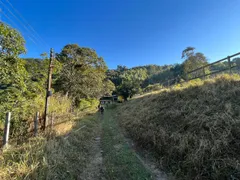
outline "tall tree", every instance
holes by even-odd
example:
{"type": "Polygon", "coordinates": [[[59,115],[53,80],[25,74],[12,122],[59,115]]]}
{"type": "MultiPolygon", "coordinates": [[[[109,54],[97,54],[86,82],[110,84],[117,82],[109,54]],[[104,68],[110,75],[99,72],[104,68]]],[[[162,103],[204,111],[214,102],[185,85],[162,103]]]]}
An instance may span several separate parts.
{"type": "Polygon", "coordinates": [[[141,88],[142,84],[147,77],[147,73],[146,69],[131,69],[126,71],[120,76],[122,80],[122,83],[119,87],[118,85],[118,90],[119,94],[121,94],[125,99],[125,101],[128,97],[132,97],[134,94],[139,93],[141,92],[141,88]]]}
{"type": "Polygon", "coordinates": [[[239,58],[234,58],[233,61],[236,65],[238,70],[240,70],[240,58],[238,57],[239,58]]]}
{"type": "MultiPolygon", "coordinates": [[[[184,74],[187,75],[187,73],[198,68],[203,66],[207,64],[208,64],[207,59],[203,53],[199,53],[199,52],[196,53],[194,52],[195,48],[191,47],[187,47],[182,53],[182,58],[185,58],[185,62],[184,60],[183,65],[184,74]]],[[[196,77],[199,76],[203,75],[203,71],[201,70],[198,71],[191,74],[188,74],[188,78],[196,77]]],[[[205,69],[207,73],[208,70],[209,69],[205,69]]]]}
{"type": "Polygon", "coordinates": [[[195,48],[190,46],[188,47],[182,51],[182,60],[184,58],[188,58],[194,55],[194,52],[195,48]]]}
{"type": "Polygon", "coordinates": [[[16,124],[12,129],[17,127],[21,127],[16,125],[20,123],[23,118],[29,115],[27,110],[31,105],[28,101],[34,97],[33,92],[29,91],[31,84],[29,80],[29,75],[25,68],[25,62],[18,58],[19,55],[26,52],[25,47],[25,42],[23,38],[20,33],[16,30],[0,22],[0,83],[0,113],[1,111],[0,118],[0,124],[2,119],[4,119],[4,114],[8,111],[12,112],[12,123],[16,124]]]}
{"type": "Polygon", "coordinates": [[[61,53],[57,55],[57,60],[64,64],[60,75],[60,76],[55,85],[56,89],[62,91],[69,96],[75,100],[76,106],[80,102],[81,98],[98,98],[103,95],[111,93],[114,87],[112,83],[106,78],[106,74],[107,67],[102,57],[98,56],[95,50],[88,48],[80,47],[76,44],[69,44],[62,49],[61,53]]]}
{"type": "Polygon", "coordinates": [[[26,52],[25,45],[25,41],[24,39],[18,31],[5,24],[0,22],[0,56],[3,57],[17,57],[17,56],[26,52]]]}

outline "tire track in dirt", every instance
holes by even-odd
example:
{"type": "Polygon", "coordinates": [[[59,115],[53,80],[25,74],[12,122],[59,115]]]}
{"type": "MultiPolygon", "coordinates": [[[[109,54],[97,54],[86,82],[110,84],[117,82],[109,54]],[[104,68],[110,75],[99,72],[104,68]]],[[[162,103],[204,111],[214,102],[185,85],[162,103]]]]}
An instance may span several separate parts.
{"type": "Polygon", "coordinates": [[[100,136],[102,131],[101,124],[100,122],[99,124],[99,131],[98,135],[94,138],[94,142],[89,150],[89,156],[91,157],[89,161],[87,162],[86,166],[83,171],[83,173],[79,176],[79,180],[104,180],[103,177],[102,167],[103,165],[103,160],[101,146],[101,138],[100,136]]]}
{"type": "Polygon", "coordinates": [[[139,147],[130,139],[124,136],[128,144],[133,150],[136,154],[136,157],[139,159],[146,169],[148,169],[151,173],[152,171],[153,178],[156,180],[174,180],[174,178],[161,171],[157,166],[157,164],[156,160],[152,157],[144,150],[139,147]]]}

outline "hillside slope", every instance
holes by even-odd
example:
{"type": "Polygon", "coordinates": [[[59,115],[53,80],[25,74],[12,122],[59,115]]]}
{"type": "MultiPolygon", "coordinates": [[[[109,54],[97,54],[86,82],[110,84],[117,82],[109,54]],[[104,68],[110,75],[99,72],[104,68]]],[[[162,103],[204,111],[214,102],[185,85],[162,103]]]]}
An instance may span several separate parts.
{"type": "Polygon", "coordinates": [[[126,130],[129,135],[140,145],[154,153],[159,160],[159,164],[166,170],[175,174],[175,176],[181,179],[240,179],[240,150],[240,77],[236,75],[232,76],[219,76],[214,79],[203,81],[192,81],[181,86],[179,85],[169,89],[151,93],[133,100],[118,108],[118,118],[120,123],[126,130]]]}

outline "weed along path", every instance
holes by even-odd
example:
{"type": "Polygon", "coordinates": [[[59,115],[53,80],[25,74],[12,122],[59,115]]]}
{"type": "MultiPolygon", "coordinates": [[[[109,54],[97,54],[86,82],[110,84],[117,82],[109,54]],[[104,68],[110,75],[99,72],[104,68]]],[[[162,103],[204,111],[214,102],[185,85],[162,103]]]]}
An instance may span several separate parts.
{"type": "Polygon", "coordinates": [[[102,120],[102,125],[101,144],[103,159],[103,174],[105,179],[114,180],[112,179],[127,180],[150,180],[152,179],[165,180],[165,178],[158,175],[155,170],[151,169],[139,155],[135,151],[129,144],[128,142],[121,132],[117,122],[114,118],[114,109],[107,109],[104,113],[100,119],[102,120]]]}

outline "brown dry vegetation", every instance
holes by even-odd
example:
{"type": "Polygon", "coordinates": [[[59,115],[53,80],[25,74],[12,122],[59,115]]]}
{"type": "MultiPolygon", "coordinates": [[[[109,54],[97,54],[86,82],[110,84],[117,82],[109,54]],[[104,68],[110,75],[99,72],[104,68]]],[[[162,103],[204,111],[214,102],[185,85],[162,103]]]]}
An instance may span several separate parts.
{"type": "Polygon", "coordinates": [[[93,156],[92,147],[95,143],[95,139],[100,132],[100,122],[95,115],[87,116],[83,116],[91,112],[81,112],[81,119],[73,119],[64,123],[55,126],[50,134],[39,134],[39,136],[34,138],[30,138],[22,144],[17,144],[12,141],[11,140],[9,148],[0,153],[0,179],[6,180],[13,179],[58,179],[56,180],[65,179],[80,179],[84,176],[88,176],[89,174],[84,173],[87,165],[93,156]]]}
{"type": "Polygon", "coordinates": [[[126,129],[128,134],[140,145],[154,152],[159,161],[159,164],[166,170],[173,173],[177,177],[181,179],[240,179],[240,85],[240,77],[236,75],[233,76],[223,75],[210,80],[203,81],[199,80],[176,86],[171,89],[167,89],[147,95],[131,101],[118,108],[118,118],[122,126],[126,129]]]}

